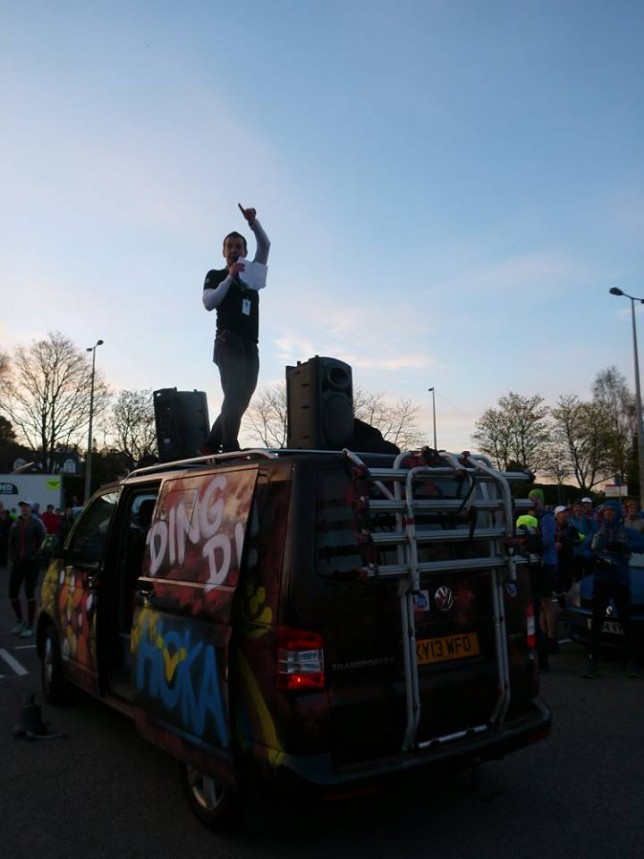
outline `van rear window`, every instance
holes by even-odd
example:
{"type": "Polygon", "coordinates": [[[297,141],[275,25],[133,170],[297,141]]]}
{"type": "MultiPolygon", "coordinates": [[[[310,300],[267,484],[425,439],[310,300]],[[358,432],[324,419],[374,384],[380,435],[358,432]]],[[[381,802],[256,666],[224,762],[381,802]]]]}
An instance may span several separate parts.
{"type": "MultiPolygon", "coordinates": [[[[396,515],[393,504],[387,510],[387,492],[394,494],[393,482],[355,479],[347,470],[321,472],[318,486],[316,544],[317,568],[321,575],[362,575],[367,566],[397,565],[400,561],[398,544],[374,544],[369,536],[390,532],[400,533],[404,531],[405,514],[398,503],[397,511],[402,517],[396,515]]],[[[446,477],[421,476],[414,484],[415,526],[417,534],[438,532],[432,541],[423,541],[417,546],[419,563],[453,559],[484,556],[489,553],[489,544],[484,541],[466,538],[455,543],[447,539],[443,542],[437,534],[457,531],[468,531],[493,526],[494,515],[488,510],[478,508],[476,502],[488,496],[488,488],[483,484],[472,486],[468,482],[446,477]]]]}
{"type": "Polygon", "coordinates": [[[318,573],[324,576],[345,575],[359,571],[363,564],[362,555],[358,547],[356,531],[356,522],[352,507],[349,477],[345,470],[322,471],[319,477],[317,503],[316,530],[316,553],[318,573]]]}

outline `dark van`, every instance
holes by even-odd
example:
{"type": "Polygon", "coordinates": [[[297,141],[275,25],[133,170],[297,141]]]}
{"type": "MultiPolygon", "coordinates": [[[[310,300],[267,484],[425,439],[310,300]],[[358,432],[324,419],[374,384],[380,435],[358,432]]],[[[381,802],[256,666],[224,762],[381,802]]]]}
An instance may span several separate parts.
{"type": "Polygon", "coordinates": [[[511,482],[526,475],[498,473],[481,457],[409,453],[398,455],[258,450],[145,467],[93,495],[49,566],[42,586],[37,636],[45,698],[53,704],[63,699],[68,683],[83,688],[131,717],[142,735],[180,760],[187,796],[196,815],[209,826],[224,829],[239,820],[247,785],[313,791],[322,796],[355,792],[414,768],[467,768],[508,753],[548,735],[551,713],[538,697],[535,622],[527,570],[514,550],[511,482]]]}

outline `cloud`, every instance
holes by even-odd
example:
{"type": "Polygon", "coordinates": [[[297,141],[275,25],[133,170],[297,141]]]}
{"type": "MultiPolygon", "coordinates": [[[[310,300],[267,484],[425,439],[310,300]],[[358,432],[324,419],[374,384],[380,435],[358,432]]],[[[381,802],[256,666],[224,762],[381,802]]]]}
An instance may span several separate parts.
{"type": "Polygon", "coordinates": [[[488,262],[461,272],[454,278],[438,286],[440,290],[449,290],[451,294],[482,296],[486,298],[511,295],[516,298],[523,297],[532,290],[549,295],[555,293],[562,287],[586,279],[592,275],[588,270],[561,250],[544,250],[512,255],[504,259],[488,262]]]}
{"type": "Polygon", "coordinates": [[[431,366],[434,363],[428,355],[419,353],[396,353],[393,355],[374,358],[373,356],[367,357],[356,355],[352,356],[352,362],[355,366],[367,368],[373,370],[380,369],[388,371],[396,371],[410,369],[420,369],[431,366]]]}

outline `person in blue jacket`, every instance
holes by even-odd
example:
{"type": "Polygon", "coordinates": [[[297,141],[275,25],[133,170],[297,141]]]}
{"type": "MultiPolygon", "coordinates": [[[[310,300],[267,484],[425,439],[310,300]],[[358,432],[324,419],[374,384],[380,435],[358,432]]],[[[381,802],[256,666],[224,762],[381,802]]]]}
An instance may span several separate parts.
{"type": "Polygon", "coordinates": [[[592,539],[591,547],[594,558],[594,577],[592,606],[593,612],[588,664],[582,676],[590,679],[598,676],[602,625],[609,600],[613,599],[624,634],[627,659],[626,673],[632,677],[640,677],[641,673],[634,660],[633,638],[631,626],[631,598],[629,561],[631,553],[644,551],[644,536],[637,531],[624,525],[621,502],[611,499],[604,504],[602,510],[602,524],[592,539]]]}
{"type": "Polygon", "coordinates": [[[549,508],[539,506],[537,514],[542,542],[542,557],[544,588],[543,597],[543,619],[545,623],[548,649],[548,653],[555,654],[559,652],[559,647],[557,639],[557,624],[559,613],[559,608],[552,598],[557,589],[558,575],[558,554],[556,544],[557,525],[554,514],[549,508]]]}
{"type": "Polygon", "coordinates": [[[586,576],[592,574],[593,564],[593,558],[591,548],[592,538],[599,527],[596,520],[586,515],[582,501],[574,501],[572,509],[572,515],[569,520],[579,534],[579,540],[574,547],[573,568],[573,575],[575,583],[586,576]]]}

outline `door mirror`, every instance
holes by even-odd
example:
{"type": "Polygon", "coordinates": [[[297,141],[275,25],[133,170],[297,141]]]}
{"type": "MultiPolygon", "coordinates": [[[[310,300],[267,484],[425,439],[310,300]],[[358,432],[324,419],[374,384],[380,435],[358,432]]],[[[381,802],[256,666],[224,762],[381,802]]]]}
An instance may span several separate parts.
{"type": "Polygon", "coordinates": [[[47,535],[41,545],[38,556],[41,561],[48,564],[53,559],[63,558],[63,550],[64,540],[61,534],[56,534],[54,535],[47,535]]]}

